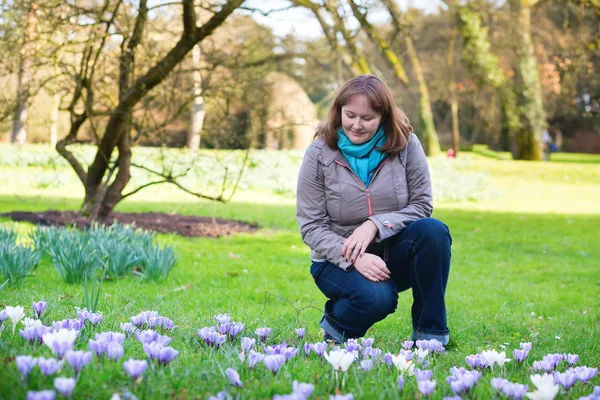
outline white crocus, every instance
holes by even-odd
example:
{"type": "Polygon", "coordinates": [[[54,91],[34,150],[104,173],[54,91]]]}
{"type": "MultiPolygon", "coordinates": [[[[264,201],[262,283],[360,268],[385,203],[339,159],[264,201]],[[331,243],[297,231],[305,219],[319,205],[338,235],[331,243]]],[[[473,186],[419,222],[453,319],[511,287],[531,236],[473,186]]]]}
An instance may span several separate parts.
{"type": "Polygon", "coordinates": [[[392,360],[393,364],[397,367],[398,371],[402,374],[413,375],[414,373],[414,364],[411,360],[407,360],[404,356],[400,355],[392,355],[392,360]]]}
{"type": "Polygon", "coordinates": [[[506,354],[504,351],[500,353],[499,353],[495,350],[489,350],[487,351],[482,351],[481,354],[488,364],[492,369],[495,364],[497,364],[501,367],[507,362],[511,360],[506,358],[506,354]]]}
{"type": "Polygon", "coordinates": [[[532,400],[553,400],[558,393],[560,387],[555,382],[553,376],[545,373],[544,375],[531,375],[530,377],[537,390],[531,393],[527,393],[527,397],[532,400]]]}
{"type": "Polygon", "coordinates": [[[26,317],[21,320],[21,322],[24,326],[26,328],[34,327],[43,325],[41,324],[43,323],[39,320],[26,317]]]}
{"type": "Polygon", "coordinates": [[[429,353],[429,349],[422,349],[418,348],[415,350],[415,354],[420,361],[424,360],[425,358],[429,353]]]}
{"type": "Polygon", "coordinates": [[[6,306],[5,308],[7,317],[12,321],[13,327],[13,335],[15,330],[17,323],[21,320],[24,315],[24,308],[21,306],[11,307],[13,306],[6,306]]]}
{"type": "Polygon", "coordinates": [[[76,339],[79,331],[72,329],[66,329],[62,328],[56,331],[43,334],[42,339],[44,343],[52,350],[53,348],[53,344],[55,341],[66,342],[72,346],[76,339]]]}
{"type": "Polygon", "coordinates": [[[348,352],[344,350],[333,350],[328,353],[326,352],[323,354],[325,358],[333,367],[336,372],[340,370],[343,372],[347,372],[349,367],[354,360],[354,355],[352,352],[348,352]]]}

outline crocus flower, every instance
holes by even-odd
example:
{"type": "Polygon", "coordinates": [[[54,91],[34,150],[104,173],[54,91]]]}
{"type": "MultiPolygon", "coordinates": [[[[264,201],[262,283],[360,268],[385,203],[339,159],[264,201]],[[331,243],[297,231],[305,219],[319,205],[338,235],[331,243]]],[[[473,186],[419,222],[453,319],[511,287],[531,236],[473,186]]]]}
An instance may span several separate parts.
{"type": "Polygon", "coordinates": [[[414,341],[404,341],[402,345],[404,349],[409,350],[413,347],[414,343],[414,341]]]}
{"type": "Polygon", "coordinates": [[[96,333],[95,337],[97,341],[98,340],[101,340],[109,342],[116,342],[121,343],[125,340],[125,335],[119,332],[106,331],[104,332],[96,333]]]}
{"type": "Polygon", "coordinates": [[[28,391],[27,394],[27,400],[54,400],[55,398],[55,391],[53,390],[45,390],[41,391],[28,391]]]}
{"type": "Polygon", "coordinates": [[[563,354],[558,353],[556,354],[548,354],[543,357],[542,360],[552,365],[552,369],[555,370],[559,363],[563,360],[564,356],[563,354]]]}
{"type": "Polygon", "coordinates": [[[267,327],[256,328],[255,333],[263,340],[261,341],[266,341],[272,331],[272,329],[267,327]]]}
{"type": "Polygon", "coordinates": [[[214,316],[215,321],[219,324],[225,324],[231,322],[231,319],[229,315],[227,314],[219,314],[214,316]]]}
{"type": "Polygon", "coordinates": [[[83,321],[85,322],[85,321],[89,320],[90,314],[92,314],[92,312],[86,309],[77,309],[76,313],[78,318],[83,321]]]}
{"type": "Polygon", "coordinates": [[[43,335],[52,331],[52,328],[45,326],[41,324],[36,324],[19,331],[20,336],[27,340],[32,344],[38,343],[39,344],[43,343],[43,335]]]}
{"type": "Polygon", "coordinates": [[[249,368],[251,369],[264,359],[264,354],[257,352],[253,350],[250,350],[248,356],[248,360],[249,368]]]}
{"type": "Polygon", "coordinates": [[[63,361],[60,361],[54,358],[49,358],[47,359],[43,357],[38,357],[38,365],[43,375],[47,377],[52,375],[58,372],[58,370],[63,366],[63,361]]]}
{"type": "Polygon", "coordinates": [[[84,325],[84,321],[79,319],[63,319],[65,320],[55,321],[52,324],[53,328],[57,330],[62,329],[81,330],[84,325]]]}
{"type": "Polygon", "coordinates": [[[289,347],[285,347],[281,352],[282,355],[288,360],[296,356],[298,352],[298,350],[297,348],[289,347]]]}
{"type": "Polygon", "coordinates": [[[427,380],[431,379],[433,372],[430,370],[421,370],[418,368],[414,368],[413,372],[417,381],[426,380],[427,380]]]}
{"type": "Polygon", "coordinates": [[[240,379],[240,375],[239,374],[236,370],[231,368],[227,368],[225,372],[225,373],[227,377],[231,383],[238,387],[243,387],[243,385],[240,379]]]}
{"type": "Polygon", "coordinates": [[[123,363],[123,367],[127,374],[135,380],[136,379],[143,374],[143,372],[147,369],[148,365],[147,360],[136,360],[130,358],[129,360],[123,363]]]}
{"type": "Polygon", "coordinates": [[[398,389],[401,393],[402,392],[405,385],[405,380],[403,376],[404,375],[399,375],[397,379],[397,383],[398,389]]]}
{"type": "Polygon", "coordinates": [[[2,324],[8,317],[6,310],[7,309],[4,309],[0,310],[0,325],[2,325],[2,324]]]}
{"type": "Polygon", "coordinates": [[[391,358],[393,365],[395,365],[398,370],[401,374],[413,375],[414,367],[414,363],[401,355],[396,356],[392,354],[391,358]]]}
{"type": "Polygon", "coordinates": [[[357,351],[361,349],[361,347],[357,340],[355,339],[348,339],[346,343],[344,345],[344,349],[350,352],[352,352],[357,351]]]}
{"type": "Polygon", "coordinates": [[[126,323],[120,323],[120,329],[126,333],[128,335],[130,335],[136,331],[137,329],[133,323],[128,322],[126,323]]]}
{"type": "Polygon", "coordinates": [[[328,346],[327,342],[318,342],[310,345],[311,350],[315,353],[320,356],[324,356],[323,355],[328,346]]]}
{"type": "Polygon", "coordinates": [[[333,350],[328,353],[326,352],[323,354],[325,358],[333,367],[336,372],[340,370],[343,372],[347,372],[349,367],[352,363],[354,361],[354,357],[353,353],[342,350],[337,351],[333,350]]]}
{"type": "Polygon", "coordinates": [[[243,337],[241,340],[241,346],[243,351],[246,352],[250,351],[254,346],[256,341],[255,339],[247,337],[243,337]]]}
{"type": "Polygon", "coordinates": [[[33,357],[29,356],[16,356],[15,361],[16,365],[24,381],[26,381],[30,373],[33,368],[37,363],[37,359],[33,357]]]}
{"type": "Polygon", "coordinates": [[[363,347],[362,351],[362,355],[365,357],[370,357],[374,359],[378,357],[382,354],[382,350],[378,348],[368,347],[363,347]]]}
{"type": "Polygon", "coordinates": [[[482,351],[481,353],[482,357],[486,360],[488,366],[493,369],[494,364],[498,364],[501,368],[505,363],[510,361],[510,359],[506,358],[506,355],[504,351],[499,353],[495,350],[491,350],[487,351],[482,351]]]}
{"type": "Polygon", "coordinates": [[[61,360],[66,353],[72,349],[79,332],[75,330],[65,329],[59,329],[58,331],[45,333],[42,337],[43,342],[52,350],[53,354],[57,355],[61,360]]]}
{"type": "Polygon", "coordinates": [[[92,352],[76,351],[67,352],[65,357],[70,365],[73,367],[76,377],[84,366],[88,364],[91,360],[92,356],[92,352]]]}
{"type": "Polygon", "coordinates": [[[446,350],[445,349],[441,342],[435,339],[432,339],[428,340],[416,340],[415,345],[420,349],[425,350],[429,350],[430,353],[442,353],[446,350]]]}
{"type": "Polygon", "coordinates": [[[165,346],[167,347],[162,347],[159,351],[158,358],[157,356],[158,365],[166,366],[167,365],[178,356],[179,352],[173,348],[169,346],[165,346]]]}
{"type": "Polygon", "coordinates": [[[105,340],[97,340],[89,339],[88,344],[90,349],[96,356],[100,356],[104,353],[105,353],[108,346],[110,342],[105,340]]]}
{"type": "Polygon", "coordinates": [[[532,346],[533,345],[529,342],[522,342],[524,343],[520,343],[520,349],[524,350],[529,352],[531,350],[532,346]]]}
{"type": "Polygon", "coordinates": [[[578,378],[580,382],[585,383],[594,378],[598,373],[598,368],[592,368],[584,366],[580,366],[582,367],[577,367],[573,369],[577,374],[578,378]]]}
{"type": "Polygon", "coordinates": [[[11,307],[13,306],[7,306],[5,307],[6,315],[11,321],[13,325],[13,335],[15,330],[15,329],[18,322],[23,318],[24,314],[24,308],[21,306],[11,307]]]}
{"type": "Polygon", "coordinates": [[[103,318],[102,314],[98,312],[99,313],[90,313],[88,319],[92,325],[96,325],[100,323],[103,319],[103,318]]]}
{"type": "Polygon", "coordinates": [[[120,342],[110,342],[109,343],[106,349],[106,354],[108,358],[109,359],[115,361],[119,360],[123,355],[124,353],[124,349],[120,342]]]}
{"type": "Polygon", "coordinates": [[[135,339],[141,343],[148,343],[155,342],[160,337],[159,333],[153,330],[141,330],[143,331],[139,331],[135,332],[135,339]]]}
{"type": "Polygon", "coordinates": [[[555,366],[551,360],[544,360],[540,361],[535,361],[532,366],[534,370],[538,371],[542,371],[542,370],[548,373],[552,372],[554,370],[555,366]]]}
{"type": "MultiPolygon", "coordinates": [[[[429,349],[417,348],[414,353],[417,357],[417,363],[422,364],[427,355],[431,352],[430,351],[429,349]]],[[[407,358],[405,354],[402,355],[406,358],[407,358]]]]}
{"type": "Polygon", "coordinates": [[[527,393],[527,397],[533,400],[544,400],[553,399],[557,395],[559,390],[559,385],[555,384],[554,379],[551,375],[547,374],[541,375],[538,374],[529,376],[531,379],[537,390],[531,393],[527,393]]]}
{"type": "Polygon", "coordinates": [[[555,383],[560,385],[564,387],[567,391],[576,383],[578,379],[578,375],[572,368],[562,373],[555,371],[552,373],[555,383]]]}
{"type": "Polygon", "coordinates": [[[364,359],[366,360],[362,360],[359,369],[361,369],[365,371],[369,371],[373,366],[373,360],[369,359],[364,359]]]}
{"type": "Polygon", "coordinates": [[[311,345],[308,343],[304,343],[304,352],[306,357],[308,357],[310,355],[311,345]]]}
{"type": "Polygon", "coordinates": [[[573,366],[575,364],[579,361],[579,356],[576,354],[567,354],[566,357],[567,363],[568,361],[569,366],[573,366]]]}
{"type": "Polygon", "coordinates": [[[428,380],[418,381],[418,387],[419,391],[424,395],[422,396],[428,397],[434,390],[436,385],[436,381],[434,380],[432,381],[428,380]]]}
{"type": "Polygon", "coordinates": [[[465,358],[466,363],[473,369],[478,368],[482,369],[488,366],[487,361],[480,354],[476,354],[474,355],[470,355],[465,358]]]}
{"type": "Polygon", "coordinates": [[[32,305],[33,310],[35,311],[38,319],[42,316],[41,315],[47,307],[47,303],[43,301],[38,301],[40,302],[33,302],[32,305]]]}
{"type": "Polygon", "coordinates": [[[76,380],[73,378],[58,377],[54,379],[54,387],[66,398],[70,398],[76,384],[76,380]]]}
{"type": "Polygon", "coordinates": [[[299,395],[305,399],[308,399],[312,394],[315,388],[316,387],[312,384],[308,383],[300,383],[296,380],[295,379],[292,383],[292,388],[293,394],[299,395]]]}
{"type": "Polygon", "coordinates": [[[241,333],[244,329],[245,325],[244,324],[240,322],[236,322],[236,323],[231,324],[229,328],[227,333],[232,341],[234,341],[236,336],[241,333]]]}
{"type": "Polygon", "coordinates": [[[306,328],[299,328],[294,330],[299,339],[303,339],[306,333],[306,328]]]}
{"type": "Polygon", "coordinates": [[[513,351],[513,355],[515,359],[518,363],[522,362],[527,356],[528,355],[528,351],[520,349],[516,349],[513,351]]]}
{"type": "Polygon", "coordinates": [[[264,366],[274,374],[276,374],[285,362],[285,358],[284,356],[279,354],[274,354],[276,355],[265,355],[263,360],[264,366]]]}

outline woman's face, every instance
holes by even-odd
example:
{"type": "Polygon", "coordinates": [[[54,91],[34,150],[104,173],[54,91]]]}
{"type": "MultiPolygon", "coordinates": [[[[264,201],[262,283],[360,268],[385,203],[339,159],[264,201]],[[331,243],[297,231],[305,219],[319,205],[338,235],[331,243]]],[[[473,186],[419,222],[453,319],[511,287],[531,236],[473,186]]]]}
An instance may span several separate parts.
{"type": "Polygon", "coordinates": [[[373,110],[366,96],[357,94],[350,97],[349,101],[342,107],[341,111],[342,127],[345,133],[352,143],[359,145],[368,142],[376,133],[382,121],[382,114],[373,110]]]}

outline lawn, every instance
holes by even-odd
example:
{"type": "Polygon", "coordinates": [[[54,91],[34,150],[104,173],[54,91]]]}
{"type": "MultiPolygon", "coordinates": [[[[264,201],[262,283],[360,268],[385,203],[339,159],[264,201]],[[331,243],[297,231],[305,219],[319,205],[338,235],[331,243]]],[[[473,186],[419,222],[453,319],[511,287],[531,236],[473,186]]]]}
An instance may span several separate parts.
{"type": "MultiPolygon", "coordinates": [[[[179,263],[164,282],[145,282],[133,276],[103,283],[99,306],[104,318],[99,327],[86,326],[75,344],[76,350],[88,350],[88,340],[101,331],[120,331],[119,324],[145,310],[155,310],[174,321],[178,327],[169,335],[179,355],[169,366],[146,370],[140,382],[132,383],[121,366],[127,358],[147,359],[140,343],[129,337],[124,343],[125,355],[118,363],[95,357],[81,372],[73,398],[109,398],[115,393],[131,392],[139,398],[206,398],[224,390],[235,398],[270,398],[276,394],[291,394],[293,380],[316,385],[312,398],[326,398],[336,393],[336,379],[328,362],[314,354],[305,358],[303,349],[274,376],[261,364],[252,369],[239,359],[240,339],[217,350],[200,343],[196,330],[215,324],[213,316],[224,312],[246,325],[242,336],[257,337],[254,331],[261,326],[274,328],[266,344],[273,345],[286,341],[291,347],[323,340],[318,324],[324,299],[309,276],[309,250],[300,240],[294,214],[293,184],[299,159],[277,154],[278,162],[289,161],[278,177],[279,184],[245,185],[228,205],[199,201],[169,187],[155,188],[131,197],[117,208],[121,211],[155,211],[218,216],[256,222],[262,227],[258,233],[215,239],[177,237],[173,235],[160,235],[160,241],[175,246],[179,263]],[[244,388],[235,388],[225,377],[226,368],[237,369],[244,388]],[[298,340],[294,328],[306,327],[306,338],[298,340]]],[[[470,393],[469,398],[493,398],[495,391],[489,382],[493,376],[531,385],[532,364],[551,352],[579,354],[579,365],[600,366],[600,267],[600,162],[544,163],[516,162],[466,153],[453,165],[457,177],[483,178],[486,184],[477,200],[437,201],[435,215],[450,227],[453,237],[451,274],[446,297],[452,340],[445,353],[429,359],[437,386],[431,399],[453,395],[446,379],[452,366],[467,367],[465,357],[488,349],[505,350],[510,358],[520,342],[531,341],[533,348],[523,363],[509,362],[503,367],[483,371],[483,377],[470,393]]],[[[77,209],[83,192],[64,165],[50,168],[43,163],[39,165],[3,165],[0,175],[0,211],[62,209],[77,209]],[[37,179],[45,173],[49,178],[61,173],[65,180],[56,185],[51,178],[37,179]]],[[[31,302],[41,300],[49,302],[43,322],[76,317],[75,308],[83,304],[83,286],[65,284],[54,270],[50,260],[45,258],[32,276],[22,284],[0,290],[0,305],[24,305],[31,317],[31,302]]],[[[340,393],[353,393],[356,398],[419,398],[415,377],[407,377],[405,389],[400,393],[396,383],[398,372],[379,360],[369,372],[359,369],[359,362],[352,363],[340,393]]],[[[32,347],[16,333],[13,337],[8,319],[0,338],[0,398],[25,398],[26,390],[52,389],[52,380],[34,369],[25,388],[13,360],[16,355],[32,354],[32,347]]],[[[397,312],[372,328],[367,335],[375,339],[374,346],[397,355],[404,340],[410,339],[410,293],[401,293],[397,312]]],[[[431,160],[433,178],[445,181],[440,190],[452,191],[453,176],[444,175],[448,159],[431,160]]],[[[559,397],[574,399],[590,394],[600,380],[597,376],[586,384],[577,383],[568,393],[561,389],[559,397]]],[[[50,357],[49,348],[33,346],[33,355],[50,357]]],[[[24,239],[31,225],[14,224],[24,239]]],[[[65,366],[60,376],[73,376],[72,368],[65,366]]],[[[564,361],[557,370],[567,370],[564,361]]]]}

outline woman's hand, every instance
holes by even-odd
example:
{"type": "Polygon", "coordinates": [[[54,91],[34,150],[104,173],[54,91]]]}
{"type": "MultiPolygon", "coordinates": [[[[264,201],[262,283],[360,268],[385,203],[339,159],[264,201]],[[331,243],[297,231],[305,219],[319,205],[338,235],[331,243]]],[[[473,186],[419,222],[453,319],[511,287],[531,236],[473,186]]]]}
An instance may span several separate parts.
{"type": "Polygon", "coordinates": [[[362,256],[358,257],[354,263],[354,267],[365,277],[373,282],[377,282],[386,280],[390,278],[390,272],[386,266],[385,262],[378,256],[370,253],[367,253],[362,256]]]}
{"type": "Polygon", "coordinates": [[[358,259],[356,258],[363,256],[368,246],[373,240],[378,232],[377,226],[370,220],[366,220],[363,224],[356,228],[352,234],[342,242],[342,256],[345,257],[346,261],[350,261],[353,263],[358,259]]]}

